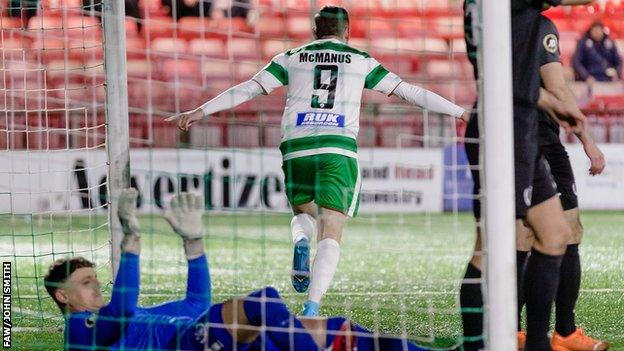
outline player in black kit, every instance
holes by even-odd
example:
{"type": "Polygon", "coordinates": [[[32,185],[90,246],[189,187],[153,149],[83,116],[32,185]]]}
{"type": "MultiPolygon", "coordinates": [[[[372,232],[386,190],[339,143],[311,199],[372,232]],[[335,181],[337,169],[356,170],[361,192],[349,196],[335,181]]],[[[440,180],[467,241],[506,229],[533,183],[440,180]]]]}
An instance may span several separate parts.
{"type": "MultiPolygon", "coordinates": [[[[560,264],[572,231],[566,221],[549,172],[538,149],[538,107],[552,112],[561,125],[576,132],[582,132],[584,127],[584,116],[574,106],[558,99],[549,92],[540,88],[539,59],[541,9],[545,5],[558,5],[562,0],[531,1],[513,0],[512,5],[512,28],[514,107],[514,136],[517,228],[523,227],[523,221],[532,228],[536,236],[533,252],[526,268],[526,288],[528,340],[527,347],[531,350],[551,350],[547,336],[550,312],[558,283],[560,264]]],[[[483,323],[481,309],[483,305],[480,285],[464,280],[460,293],[464,331],[464,346],[466,350],[477,350],[483,347],[482,330],[483,323]]],[[[471,32],[472,14],[476,13],[474,1],[468,0],[465,7],[467,32],[466,39],[470,58],[476,68],[476,51],[478,44],[471,32]]],[[[466,270],[465,279],[481,278],[481,238],[477,227],[477,241],[475,245],[475,252],[466,270]]],[[[471,165],[478,165],[478,145],[466,143],[466,149],[471,165]]],[[[478,124],[474,115],[468,126],[466,138],[478,138],[478,124]]],[[[478,173],[472,172],[477,195],[480,186],[478,173]]],[[[478,221],[480,215],[480,205],[476,196],[475,215],[478,221]]]]}
{"type": "MultiPolygon", "coordinates": [[[[603,351],[609,348],[609,343],[591,338],[575,325],[574,309],[580,288],[580,258],[578,252],[578,246],[581,240],[583,231],[580,219],[573,172],[568,155],[559,138],[560,127],[546,112],[540,111],[538,136],[540,151],[547,162],[557,187],[566,219],[573,233],[562,260],[559,284],[555,298],[556,312],[555,331],[551,340],[552,349],[558,351],[603,351]]],[[[542,15],[540,23],[540,33],[541,45],[539,49],[540,71],[543,86],[560,99],[576,106],[574,96],[566,84],[559,54],[559,34],[553,22],[542,15]]],[[[533,243],[533,234],[529,227],[522,227],[517,234],[518,293],[518,317],[523,306],[522,275],[525,262],[533,243]]],[[[577,135],[591,163],[589,171],[591,175],[600,174],[605,166],[604,156],[587,131],[581,131],[577,135]]],[[[520,318],[518,318],[518,340],[521,347],[526,335],[521,330],[520,318]]]]}

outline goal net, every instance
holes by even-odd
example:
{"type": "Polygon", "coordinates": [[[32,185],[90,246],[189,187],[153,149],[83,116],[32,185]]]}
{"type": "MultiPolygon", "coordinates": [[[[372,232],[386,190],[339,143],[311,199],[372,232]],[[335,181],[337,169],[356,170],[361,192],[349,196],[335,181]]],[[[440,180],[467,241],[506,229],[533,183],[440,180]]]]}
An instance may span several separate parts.
{"type": "MultiPolygon", "coordinates": [[[[147,306],[183,296],[186,266],[181,246],[161,215],[175,193],[189,191],[204,195],[207,251],[212,271],[214,303],[269,285],[275,286],[296,314],[308,296],[295,293],[290,284],[292,253],[289,224],[292,216],[286,199],[279,149],[281,117],[286,96],[285,88],[208,118],[182,133],[163,118],[196,107],[224,90],[251,77],[279,53],[312,41],[313,14],[328,2],[273,0],[193,3],[153,0],[126,3],[126,36],[131,174],[131,184],[140,191],[139,210],[143,235],[141,304],[147,306]]],[[[107,212],[107,175],[104,61],[100,3],[43,0],[31,9],[5,4],[2,10],[2,91],[4,113],[0,125],[0,189],[1,257],[14,263],[14,327],[58,327],[63,324],[58,310],[43,288],[42,278],[53,259],[79,254],[95,262],[102,280],[110,282],[111,270],[109,220],[107,212]],[[8,17],[19,9],[21,16],[8,17]]],[[[474,222],[466,212],[472,204],[472,185],[463,148],[463,124],[372,91],[364,91],[358,140],[362,187],[359,216],[349,221],[342,240],[342,255],[336,276],[322,306],[322,315],[345,315],[372,330],[408,337],[421,344],[448,347],[462,343],[457,290],[474,241],[474,222]]],[[[476,87],[465,52],[461,0],[370,0],[366,1],[330,1],[350,10],[350,45],[369,54],[406,81],[427,88],[469,109],[476,98],[476,87]]],[[[61,343],[62,334],[52,340],[36,341],[35,349],[45,349],[48,342],[61,343]]]]}
{"type": "Polygon", "coordinates": [[[12,296],[13,326],[25,330],[59,326],[62,319],[43,287],[42,278],[52,260],[69,255],[79,255],[99,263],[98,271],[105,277],[109,274],[110,258],[106,189],[107,158],[101,151],[105,146],[106,126],[104,110],[105,83],[104,79],[102,27],[100,21],[101,3],[83,4],[79,1],[43,0],[39,2],[4,1],[0,3],[0,102],[1,106],[0,129],[0,253],[2,261],[12,263],[12,296]]]}

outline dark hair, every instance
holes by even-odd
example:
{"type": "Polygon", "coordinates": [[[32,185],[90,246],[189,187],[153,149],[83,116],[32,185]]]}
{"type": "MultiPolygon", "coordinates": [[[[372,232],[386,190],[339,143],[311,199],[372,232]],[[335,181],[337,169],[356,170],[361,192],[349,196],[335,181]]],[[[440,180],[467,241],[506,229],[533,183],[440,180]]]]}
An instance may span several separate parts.
{"type": "Polygon", "coordinates": [[[600,20],[596,20],[592,22],[587,31],[588,34],[593,28],[598,27],[599,27],[604,30],[605,26],[603,22],[600,20]]]}
{"type": "Polygon", "coordinates": [[[80,257],[74,257],[70,259],[64,258],[58,259],[51,264],[44,278],[44,286],[52,298],[58,305],[62,312],[65,312],[66,305],[56,299],[55,294],[56,290],[67,280],[72,273],[78,269],[87,267],[91,268],[95,267],[95,264],[85,258],[78,256],[80,257]]]}
{"type": "Polygon", "coordinates": [[[349,16],[347,11],[345,8],[336,6],[323,6],[315,16],[314,20],[315,22],[314,34],[317,39],[327,36],[337,36],[342,37],[346,32],[349,22],[349,16]]]}

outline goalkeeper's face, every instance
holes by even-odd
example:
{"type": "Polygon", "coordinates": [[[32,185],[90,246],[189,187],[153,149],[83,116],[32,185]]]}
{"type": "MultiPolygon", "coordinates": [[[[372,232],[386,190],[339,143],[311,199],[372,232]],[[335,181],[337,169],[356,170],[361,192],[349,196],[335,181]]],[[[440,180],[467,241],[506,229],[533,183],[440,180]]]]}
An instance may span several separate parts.
{"type": "Polygon", "coordinates": [[[63,285],[58,291],[61,295],[60,300],[68,305],[71,312],[77,312],[88,311],[95,312],[105,305],[101,291],[101,285],[93,268],[89,267],[84,267],[75,270],[69,277],[63,285]]]}

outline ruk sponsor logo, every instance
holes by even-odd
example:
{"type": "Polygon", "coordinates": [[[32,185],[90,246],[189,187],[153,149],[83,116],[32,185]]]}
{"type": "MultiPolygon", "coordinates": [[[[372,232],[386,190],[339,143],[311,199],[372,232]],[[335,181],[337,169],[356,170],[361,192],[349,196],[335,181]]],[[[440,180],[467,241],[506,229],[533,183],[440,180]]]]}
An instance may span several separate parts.
{"type": "Polygon", "coordinates": [[[298,113],[297,118],[297,126],[313,126],[336,127],[344,127],[344,122],[345,120],[344,115],[322,112],[305,112],[303,113],[298,113]]]}

